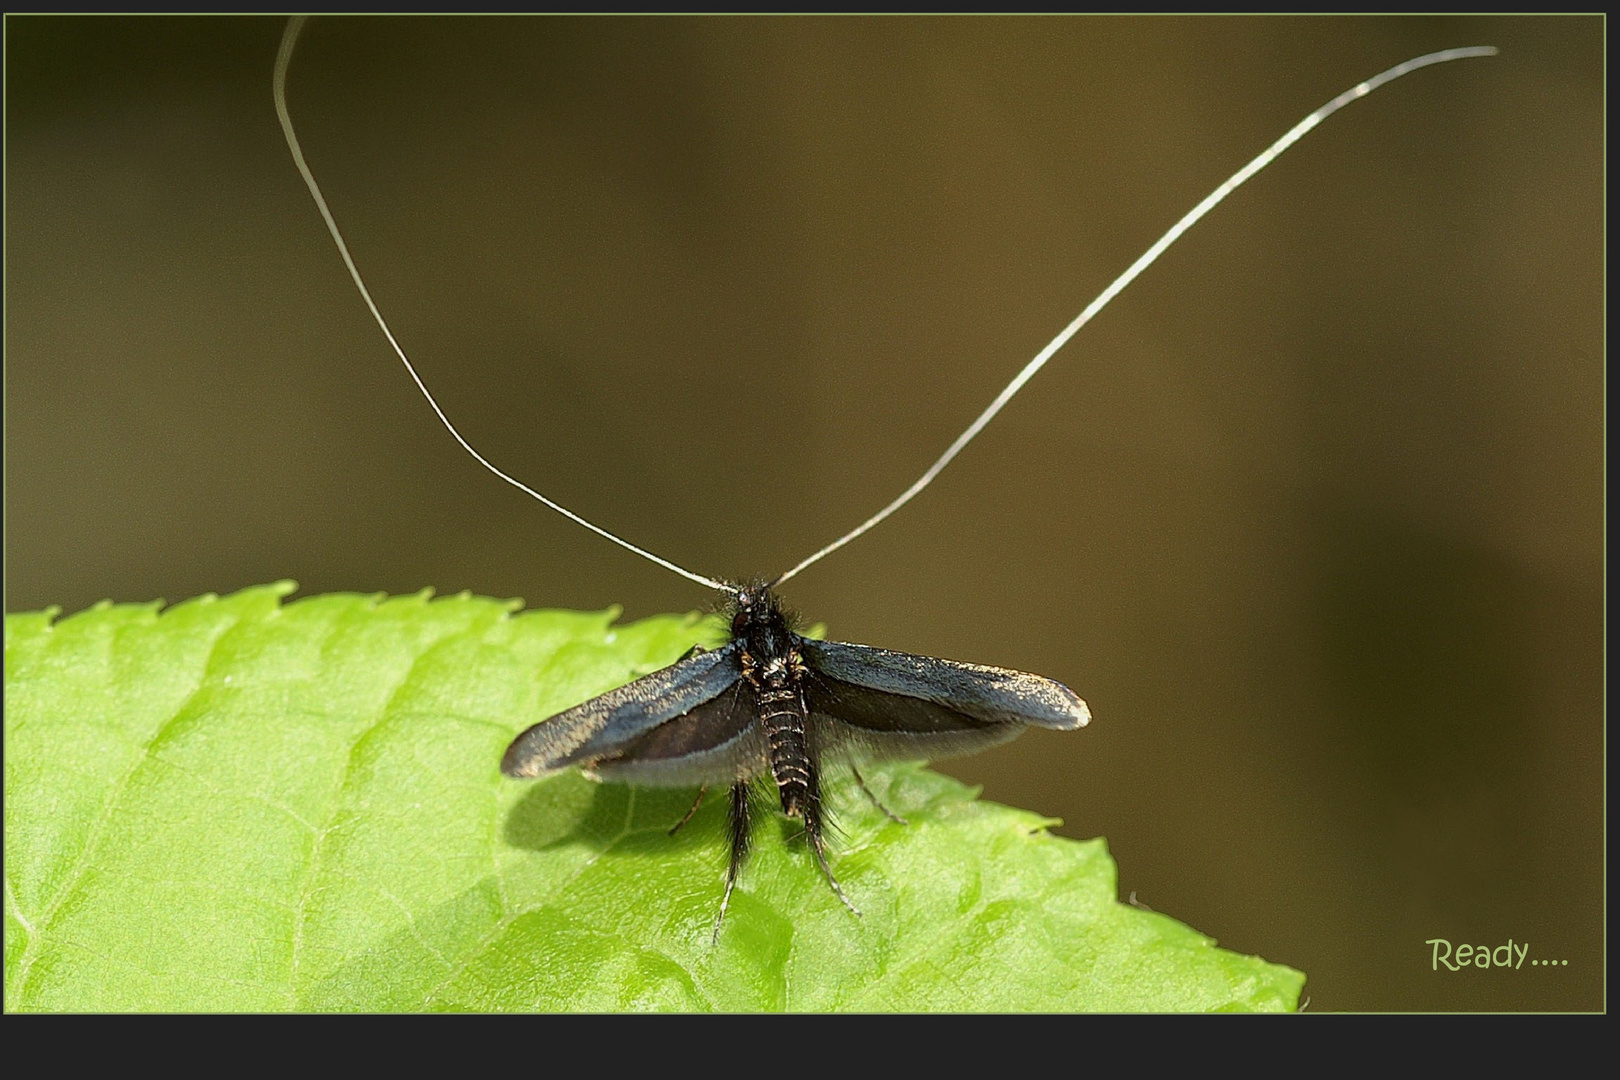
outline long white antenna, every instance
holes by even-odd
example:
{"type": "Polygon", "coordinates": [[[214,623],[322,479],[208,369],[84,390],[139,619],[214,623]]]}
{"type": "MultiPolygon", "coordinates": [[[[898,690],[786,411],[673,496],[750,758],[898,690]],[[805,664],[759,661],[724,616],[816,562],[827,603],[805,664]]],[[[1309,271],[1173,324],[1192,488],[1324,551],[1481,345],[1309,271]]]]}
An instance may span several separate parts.
{"type": "Polygon", "coordinates": [[[298,36],[307,17],[297,16],[291,19],[285,29],[274,71],[273,94],[279,120],[295,162],[363,299],[377,323],[420,391],[449,432],[470,455],[493,474],[564,516],[612,542],[692,581],[719,591],[736,594],[736,587],[687,570],[637,546],[598,526],[553,501],[499,469],[482,456],[458,431],[435,400],[390,329],[364,282],[316,180],[307,164],[290,119],[285,92],[286,75],[298,36]]]}
{"type": "Polygon", "coordinates": [[[1127,269],[1046,346],[1018,374],[966,430],[944,452],[921,477],[892,502],[851,531],[809,556],[770,583],[779,585],[876,526],[920,493],[1079,329],[1085,325],[1198,220],[1244,182],[1251,178],[1331,114],[1387,83],[1419,68],[1458,59],[1496,55],[1498,49],[1486,46],[1449,49],[1408,60],[1340,94],[1309,115],[1200,202],[1127,269]]]}

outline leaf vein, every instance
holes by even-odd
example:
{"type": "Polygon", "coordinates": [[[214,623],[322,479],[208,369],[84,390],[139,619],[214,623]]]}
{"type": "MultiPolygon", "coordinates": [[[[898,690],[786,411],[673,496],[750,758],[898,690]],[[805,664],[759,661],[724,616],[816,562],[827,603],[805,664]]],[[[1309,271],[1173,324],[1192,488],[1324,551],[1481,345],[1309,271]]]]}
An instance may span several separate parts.
{"type": "MultiPolygon", "coordinates": [[[[218,654],[220,644],[245,617],[241,612],[234,612],[230,621],[222,626],[209,645],[209,652],[196,683],[181,702],[142,745],[134,762],[114,782],[102,804],[67,877],[46,906],[40,920],[40,931],[31,941],[19,968],[16,984],[20,999],[26,990],[28,974],[37,960],[62,905],[80,883],[88,870],[91,860],[113,815],[113,810],[131,780],[151,756],[153,748],[171,728],[208,682],[218,654]]],[[[154,613],[152,627],[161,622],[164,614],[154,613]]]]}
{"type": "Polygon", "coordinates": [[[629,835],[630,813],[633,809],[635,787],[629,787],[629,807],[624,825],[619,833],[607,840],[599,851],[554,886],[537,902],[518,910],[509,910],[473,945],[469,947],[465,955],[444,978],[429,989],[424,998],[424,1007],[431,1007],[437,1000],[438,996],[519,917],[549,907],[551,898],[561,893],[592,868],[620,842],[629,835]]]}

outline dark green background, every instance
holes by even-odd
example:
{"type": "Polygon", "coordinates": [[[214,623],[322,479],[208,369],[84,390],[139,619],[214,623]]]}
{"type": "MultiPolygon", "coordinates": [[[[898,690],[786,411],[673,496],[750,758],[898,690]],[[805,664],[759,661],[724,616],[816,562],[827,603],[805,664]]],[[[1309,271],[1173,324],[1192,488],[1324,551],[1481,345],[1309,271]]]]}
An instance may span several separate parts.
{"type": "MultiPolygon", "coordinates": [[[[1312,108],[1399,60],[1447,46],[1497,44],[1503,55],[1425,70],[1350,106],[1220,208],[1070,345],[926,494],[883,527],[792,582],[787,598],[837,638],[1035,671],[1064,680],[1092,703],[1095,723],[949,764],[996,799],[1063,817],[1067,835],[1108,837],[1128,892],[1239,949],[1305,969],[1315,1009],[1593,1009],[1602,1007],[1602,30],[1600,19],[716,19],[315,20],[292,67],[290,99],[307,151],[380,303],[450,414],[491,460],[597,522],[704,574],[777,572],[864,518],[913,480],[1030,356],[1185,210],[1312,108]],[[1494,946],[1512,939],[1568,967],[1432,972],[1429,937],[1494,946]]],[[[624,606],[630,616],[706,605],[705,592],[592,536],[480,472],[437,425],[363,309],[290,162],[270,105],[276,19],[7,19],[6,610],[187,596],[293,576],[306,591],[462,589],[549,606],[624,606]]]]}

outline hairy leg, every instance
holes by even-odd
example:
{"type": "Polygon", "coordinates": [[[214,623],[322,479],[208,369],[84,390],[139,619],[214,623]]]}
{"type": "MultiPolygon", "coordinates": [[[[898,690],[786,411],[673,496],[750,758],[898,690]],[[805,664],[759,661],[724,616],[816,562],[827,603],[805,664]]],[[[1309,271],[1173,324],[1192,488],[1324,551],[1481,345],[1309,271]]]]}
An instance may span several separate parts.
{"type": "Polygon", "coordinates": [[[730,859],[725,890],[714,928],[713,940],[717,942],[720,929],[740,870],[747,857],[750,843],[750,816],[748,783],[740,782],[733,785],[731,792],[731,807],[728,828],[730,843],[730,859]]]}

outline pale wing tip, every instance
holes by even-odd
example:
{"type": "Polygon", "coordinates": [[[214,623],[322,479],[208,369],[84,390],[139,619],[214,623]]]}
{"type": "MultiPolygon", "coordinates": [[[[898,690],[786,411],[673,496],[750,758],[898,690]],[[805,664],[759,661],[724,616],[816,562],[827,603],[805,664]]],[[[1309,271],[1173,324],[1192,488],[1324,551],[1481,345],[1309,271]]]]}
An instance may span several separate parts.
{"type": "Polygon", "coordinates": [[[1055,730],[1075,730],[1087,726],[1091,720],[1091,714],[1086,702],[1064,685],[1051,680],[1042,680],[1046,685],[1041,706],[1027,713],[1025,722],[1055,730]]]}
{"type": "Polygon", "coordinates": [[[1071,730],[1085,727],[1091,722],[1091,713],[1088,706],[1084,700],[1074,696],[1069,708],[1071,722],[1068,726],[1071,730]]]}
{"type": "Polygon", "coordinates": [[[505,777],[516,779],[529,779],[541,777],[557,770],[552,767],[545,747],[536,735],[536,731],[542,724],[535,724],[513,739],[504,753],[501,761],[500,770],[505,777]]]}
{"type": "Polygon", "coordinates": [[[506,777],[514,779],[523,779],[539,777],[543,771],[539,766],[538,762],[532,759],[526,759],[521,755],[515,755],[510,747],[503,757],[500,768],[501,773],[506,777]]]}

